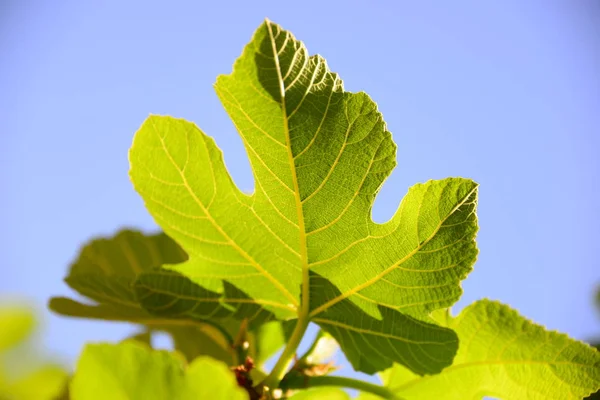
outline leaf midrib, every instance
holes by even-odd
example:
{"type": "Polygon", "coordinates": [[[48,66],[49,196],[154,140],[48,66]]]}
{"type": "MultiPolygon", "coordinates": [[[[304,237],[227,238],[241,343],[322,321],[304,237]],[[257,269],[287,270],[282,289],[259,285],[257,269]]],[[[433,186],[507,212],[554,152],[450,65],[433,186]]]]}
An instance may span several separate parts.
{"type": "MultiPolygon", "coordinates": [[[[284,128],[284,132],[287,148],[288,161],[290,165],[291,174],[294,190],[295,205],[298,219],[299,239],[299,245],[302,274],[302,278],[301,291],[302,295],[301,302],[301,307],[298,313],[298,318],[308,317],[310,304],[310,294],[309,275],[306,233],[302,201],[300,197],[300,193],[295,162],[292,150],[291,142],[285,97],[286,90],[284,81],[281,72],[281,67],[279,61],[279,55],[276,45],[271,23],[267,20],[266,25],[269,35],[279,84],[281,100],[281,106],[284,128]]],[[[283,51],[286,48],[282,47],[283,51]]]]}

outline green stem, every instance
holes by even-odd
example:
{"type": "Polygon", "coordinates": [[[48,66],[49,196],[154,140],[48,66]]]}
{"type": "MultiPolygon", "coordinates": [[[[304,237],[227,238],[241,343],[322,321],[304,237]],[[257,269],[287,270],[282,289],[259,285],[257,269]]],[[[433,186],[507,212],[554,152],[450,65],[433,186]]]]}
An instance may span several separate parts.
{"type": "Polygon", "coordinates": [[[312,377],[296,374],[288,375],[282,383],[285,389],[303,389],[312,387],[327,386],[335,386],[356,389],[360,391],[367,392],[379,396],[384,399],[393,400],[402,400],[402,398],[397,396],[387,388],[382,386],[346,377],[332,376],[318,376],[312,377]]]}
{"type": "Polygon", "coordinates": [[[278,387],[281,380],[287,371],[288,368],[296,353],[298,347],[305,333],[308,326],[309,320],[307,315],[300,315],[293,332],[283,352],[276,363],[271,372],[265,379],[262,384],[272,389],[278,387]]]}

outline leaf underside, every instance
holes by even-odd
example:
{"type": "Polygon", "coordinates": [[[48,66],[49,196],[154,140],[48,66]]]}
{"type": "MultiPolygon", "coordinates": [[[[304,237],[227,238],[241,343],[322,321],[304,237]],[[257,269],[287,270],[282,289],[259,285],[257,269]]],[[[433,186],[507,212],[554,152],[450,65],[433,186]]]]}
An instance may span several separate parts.
{"type": "Polygon", "coordinates": [[[394,360],[420,373],[435,373],[450,364],[457,345],[455,336],[450,330],[433,325],[429,312],[452,305],[461,296],[460,282],[471,269],[477,254],[475,242],[477,185],[468,179],[452,178],[420,184],[410,189],[391,220],[381,225],[371,220],[372,205],[382,184],[395,166],[396,147],[374,102],[366,94],[345,92],[340,78],[329,70],[322,56],[309,56],[303,44],[277,25],[267,20],[257,31],[229,75],[219,76],[214,88],[243,140],[254,173],[255,191],[251,194],[242,193],[230,178],[216,143],[192,123],[170,117],[150,116],[136,134],[130,153],[130,177],[155,220],[190,256],[186,262],[163,266],[208,289],[222,293],[225,288],[212,285],[211,279],[225,280],[279,319],[294,319],[302,312],[300,290],[308,294],[311,318],[334,335],[357,369],[371,373],[391,365],[394,360]],[[347,317],[349,306],[365,318],[347,317]],[[325,280],[332,290],[314,291],[325,280]],[[395,321],[404,321],[403,329],[393,328],[395,321]],[[368,355],[370,362],[358,361],[368,355]]]}
{"type": "Polygon", "coordinates": [[[453,364],[438,375],[421,377],[398,365],[383,374],[385,384],[401,398],[407,400],[428,398],[446,400],[482,399],[485,395],[505,400],[518,399],[544,400],[549,399],[580,399],[600,388],[600,352],[586,344],[574,340],[563,334],[550,331],[525,319],[509,307],[489,300],[481,300],[467,307],[456,318],[448,317],[448,326],[457,332],[460,342],[459,349],[453,364]]]}

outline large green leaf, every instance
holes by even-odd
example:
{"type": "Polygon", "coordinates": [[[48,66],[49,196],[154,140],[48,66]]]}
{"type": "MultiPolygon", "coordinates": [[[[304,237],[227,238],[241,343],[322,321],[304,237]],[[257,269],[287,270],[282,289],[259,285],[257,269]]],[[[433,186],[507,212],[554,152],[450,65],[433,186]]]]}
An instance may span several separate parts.
{"type": "Polygon", "coordinates": [[[225,364],[207,357],[196,358],[186,369],[182,361],[166,351],[153,351],[144,345],[133,341],[127,341],[117,345],[96,344],[86,346],[78,363],[70,389],[70,395],[73,400],[83,399],[88,400],[100,399],[129,400],[164,400],[168,399],[179,400],[195,399],[236,400],[248,399],[247,392],[238,386],[234,375],[225,364]]]}
{"type": "Polygon", "coordinates": [[[406,400],[427,399],[451,400],[480,399],[486,396],[507,400],[518,399],[544,400],[549,399],[580,399],[594,391],[600,389],[600,352],[584,343],[573,340],[562,334],[546,330],[542,327],[532,323],[507,306],[488,300],[481,300],[466,308],[456,318],[448,317],[447,324],[459,334],[460,346],[453,364],[438,375],[420,377],[398,364],[383,374],[385,384],[400,397],[406,400]]]}
{"type": "Polygon", "coordinates": [[[407,322],[400,339],[379,366],[404,361],[397,344],[410,342],[410,337],[423,333],[439,345],[449,344],[444,351],[431,352],[420,344],[414,345],[423,350],[421,372],[433,373],[450,364],[456,344],[449,331],[409,319],[406,314],[427,321],[429,312],[453,304],[461,295],[460,282],[471,269],[477,253],[474,238],[478,227],[475,213],[477,185],[470,180],[454,178],[413,186],[390,221],[381,225],[371,220],[372,205],[379,189],[395,165],[396,147],[375,104],[366,94],[345,92],[338,76],[329,70],[323,57],[309,56],[303,44],[277,25],[267,20],[257,31],[229,75],[218,77],[215,89],[244,142],[254,174],[255,193],[245,195],[235,185],[227,171],[221,153],[214,141],[192,123],[168,117],[150,116],[136,134],[130,153],[131,179],[157,223],[186,250],[190,257],[186,262],[167,267],[214,291],[219,288],[205,286],[206,279],[217,278],[227,280],[281,319],[309,315],[321,324],[338,322],[339,335],[360,335],[370,328],[359,321],[351,327],[341,326],[347,304],[352,304],[376,322],[384,335],[379,338],[367,337],[351,351],[377,358],[369,345],[389,335],[397,336],[389,322],[380,322],[383,316],[407,322]],[[337,296],[310,290],[310,269],[334,284],[337,296]],[[313,310],[302,306],[309,302],[313,310]]]}

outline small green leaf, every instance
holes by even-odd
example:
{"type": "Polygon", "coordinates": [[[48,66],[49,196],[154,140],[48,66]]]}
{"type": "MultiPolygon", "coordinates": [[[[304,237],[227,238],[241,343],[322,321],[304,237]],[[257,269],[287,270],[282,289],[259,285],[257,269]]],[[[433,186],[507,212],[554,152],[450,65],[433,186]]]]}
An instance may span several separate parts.
{"type": "Polygon", "coordinates": [[[207,357],[198,358],[186,368],[182,360],[165,351],[153,351],[141,344],[132,341],[114,345],[99,344],[86,346],[78,362],[74,378],[71,384],[70,395],[73,400],[113,399],[118,400],[163,400],[167,399],[178,400],[214,399],[219,400],[239,400],[248,399],[247,393],[237,385],[234,374],[222,363],[207,357]]]}
{"type": "Polygon", "coordinates": [[[35,325],[35,319],[33,314],[30,309],[22,307],[5,307],[0,308],[0,352],[1,352],[15,346],[26,339],[31,333],[35,325]]]}
{"type": "Polygon", "coordinates": [[[580,399],[600,388],[600,352],[583,343],[570,339],[566,335],[546,330],[542,327],[532,323],[507,306],[488,300],[481,300],[466,308],[455,318],[450,319],[449,326],[459,334],[460,346],[453,364],[438,375],[420,377],[398,364],[383,374],[384,382],[394,393],[406,400],[427,399],[451,400],[480,399],[486,396],[507,400],[518,399],[580,399]]]}
{"type": "Polygon", "coordinates": [[[449,331],[414,322],[410,316],[427,321],[430,311],[452,305],[461,295],[460,282],[470,270],[478,252],[475,244],[477,183],[457,178],[429,182],[411,188],[394,217],[384,225],[371,221],[374,198],[396,164],[396,147],[374,102],[366,94],[345,92],[341,79],[329,69],[322,56],[309,56],[305,46],[277,24],[267,21],[258,28],[229,75],[218,76],[215,89],[244,142],[254,174],[256,190],[251,194],[242,193],[230,178],[216,143],[194,124],[170,117],[150,116],[137,131],[129,154],[131,180],[157,223],[184,248],[191,258],[181,264],[165,266],[211,291],[227,294],[207,283],[207,279],[225,279],[282,321],[297,318],[349,324],[363,343],[353,349],[349,337],[342,346],[351,359],[368,356],[373,362],[354,362],[354,366],[370,372],[404,358],[407,343],[424,330],[428,331],[426,342],[416,344],[426,352],[407,356],[426,359],[417,369],[415,361],[408,364],[421,373],[434,373],[451,363],[453,343],[449,331]],[[330,281],[339,290],[336,298],[310,291],[309,270],[330,281]],[[346,303],[361,311],[382,335],[362,335],[371,329],[360,320],[346,317],[346,303]],[[390,323],[380,321],[392,309],[407,326],[392,329],[390,323]],[[364,353],[366,348],[375,344],[379,351],[364,353]],[[311,304],[310,317],[302,302],[311,304]],[[431,353],[431,346],[446,347],[431,353]]]}
{"type": "Polygon", "coordinates": [[[83,295],[102,303],[114,304],[123,307],[140,308],[132,285],[136,278],[144,272],[150,271],[166,263],[178,263],[187,260],[187,255],[175,242],[163,233],[148,235],[132,230],[122,230],[111,238],[96,238],[84,246],[76,262],[72,264],[69,274],[65,280],[67,284],[83,295]]]}

